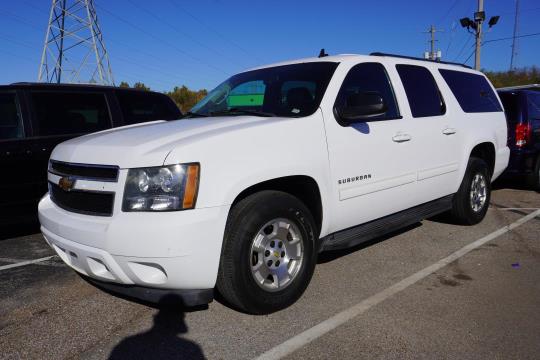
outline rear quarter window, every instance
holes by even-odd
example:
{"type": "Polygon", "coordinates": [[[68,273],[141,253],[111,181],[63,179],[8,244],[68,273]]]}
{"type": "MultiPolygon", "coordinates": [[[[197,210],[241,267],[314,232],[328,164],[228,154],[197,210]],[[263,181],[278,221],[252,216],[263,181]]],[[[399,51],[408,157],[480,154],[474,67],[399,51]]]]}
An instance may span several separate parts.
{"type": "Polygon", "coordinates": [[[493,90],[485,77],[481,75],[459,71],[443,69],[438,70],[448,85],[463,111],[467,113],[496,112],[502,111],[502,108],[493,90]]]}
{"type": "Polygon", "coordinates": [[[133,124],[158,120],[173,120],[177,119],[182,115],[171,99],[164,95],[156,93],[139,91],[116,91],[116,95],[118,99],[123,116],[125,125],[133,124]]]}
{"type": "Polygon", "coordinates": [[[90,133],[109,128],[111,127],[111,122],[108,105],[104,93],[81,92],[45,91],[43,92],[32,92],[32,101],[36,118],[34,134],[40,136],[48,136],[90,133]]]}

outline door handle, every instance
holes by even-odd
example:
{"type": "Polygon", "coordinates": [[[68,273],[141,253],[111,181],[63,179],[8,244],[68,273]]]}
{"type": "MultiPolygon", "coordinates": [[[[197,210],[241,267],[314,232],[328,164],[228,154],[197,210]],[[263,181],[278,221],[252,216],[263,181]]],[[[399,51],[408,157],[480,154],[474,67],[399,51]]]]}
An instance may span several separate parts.
{"type": "Polygon", "coordinates": [[[392,138],[393,141],[399,143],[409,141],[413,138],[408,134],[403,133],[399,133],[395,135],[392,138]]]}
{"type": "Polygon", "coordinates": [[[445,135],[452,135],[456,133],[458,131],[454,128],[446,128],[442,130],[442,133],[445,135]]]}

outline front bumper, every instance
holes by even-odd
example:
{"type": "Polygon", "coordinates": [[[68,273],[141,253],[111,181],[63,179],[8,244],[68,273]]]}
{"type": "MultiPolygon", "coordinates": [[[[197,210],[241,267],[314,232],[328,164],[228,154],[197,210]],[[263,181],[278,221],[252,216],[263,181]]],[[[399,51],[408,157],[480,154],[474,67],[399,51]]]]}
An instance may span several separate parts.
{"type": "Polygon", "coordinates": [[[129,299],[135,299],[140,301],[162,305],[178,305],[190,307],[207,304],[213,301],[213,289],[182,289],[178,290],[151,288],[134,285],[125,285],[96,280],[96,279],[82,275],[81,276],[83,279],[92,285],[108,293],[129,299]]]}
{"type": "Polygon", "coordinates": [[[111,217],[92,216],[72,213],[62,209],[55,205],[47,194],[40,202],[38,209],[42,232],[47,243],[52,247],[65,263],[82,275],[99,282],[135,288],[174,290],[189,290],[212,289],[216,281],[223,236],[229,206],[216,207],[164,213],[116,213],[111,217]]]}

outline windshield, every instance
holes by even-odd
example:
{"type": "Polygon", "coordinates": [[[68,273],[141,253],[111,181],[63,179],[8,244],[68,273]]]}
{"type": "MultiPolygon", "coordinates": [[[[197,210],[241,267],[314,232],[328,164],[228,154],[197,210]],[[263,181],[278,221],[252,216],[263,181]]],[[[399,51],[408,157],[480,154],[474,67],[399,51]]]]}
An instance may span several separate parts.
{"type": "Polygon", "coordinates": [[[191,109],[187,117],[206,116],[241,115],[275,116],[288,117],[301,117],[313,114],[318,107],[328,84],[338,64],[333,62],[313,62],[272,67],[241,73],[233,76],[221,84],[211,92],[191,109]]]}

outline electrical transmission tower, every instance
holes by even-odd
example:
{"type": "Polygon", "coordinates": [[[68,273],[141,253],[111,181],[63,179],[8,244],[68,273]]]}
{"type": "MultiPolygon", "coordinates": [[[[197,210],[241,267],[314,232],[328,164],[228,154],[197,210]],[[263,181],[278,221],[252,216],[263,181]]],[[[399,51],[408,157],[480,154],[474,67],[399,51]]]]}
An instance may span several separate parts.
{"type": "Polygon", "coordinates": [[[38,76],[38,82],[59,83],[94,83],[108,85],[114,85],[114,81],[107,51],[104,44],[102,32],[98,22],[93,0],[53,0],[50,15],[38,76]]]}

